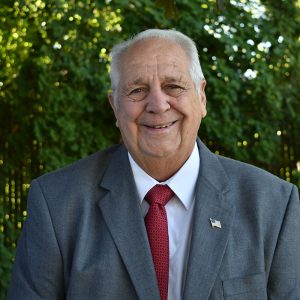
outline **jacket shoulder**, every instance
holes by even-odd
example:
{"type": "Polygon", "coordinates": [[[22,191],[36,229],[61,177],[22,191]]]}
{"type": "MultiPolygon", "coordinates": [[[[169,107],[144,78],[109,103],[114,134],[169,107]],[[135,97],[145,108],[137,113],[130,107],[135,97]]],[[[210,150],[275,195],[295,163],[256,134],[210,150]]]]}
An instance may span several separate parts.
{"type": "Polygon", "coordinates": [[[62,168],[52,171],[41,176],[36,179],[41,185],[45,186],[49,185],[58,187],[65,183],[71,183],[74,187],[77,183],[78,185],[87,184],[91,184],[95,181],[99,182],[112,156],[122,145],[117,145],[106,149],[102,151],[99,151],[62,168]]]}
{"type": "Polygon", "coordinates": [[[235,160],[230,158],[217,155],[217,157],[231,181],[234,183],[238,183],[243,184],[244,187],[255,188],[259,188],[267,190],[268,188],[285,190],[289,193],[293,187],[293,184],[290,183],[267,171],[253,165],[243,162],[235,160]]]}

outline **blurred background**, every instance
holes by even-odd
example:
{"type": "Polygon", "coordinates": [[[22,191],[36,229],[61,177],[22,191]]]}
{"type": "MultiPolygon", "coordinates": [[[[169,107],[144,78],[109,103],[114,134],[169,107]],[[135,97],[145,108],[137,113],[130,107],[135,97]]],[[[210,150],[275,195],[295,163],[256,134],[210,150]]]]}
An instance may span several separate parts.
{"type": "Polygon", "coordinates": [[[261,0],[218,1],[214,0],[131,0],[82,1],[68,0],[28,0],[12,1],[0,0],[0,299],[4,300],[18,237],[26,216],[26,196],[32,179],[46,172],[56,169],[120,141],[120,135],[114,124],[114,117],[107,100],[110,85],[108,72],[110,67],[109,53],[112,46],[120,41],[148,28],[174,28],[188,35],[196,42],[202,66],[207,82],[208,114],[198,134],[212,151],[259,166],[300,187],[300,87],[299,83],[300,23],[300,0],[265,1],[261,0]]]}

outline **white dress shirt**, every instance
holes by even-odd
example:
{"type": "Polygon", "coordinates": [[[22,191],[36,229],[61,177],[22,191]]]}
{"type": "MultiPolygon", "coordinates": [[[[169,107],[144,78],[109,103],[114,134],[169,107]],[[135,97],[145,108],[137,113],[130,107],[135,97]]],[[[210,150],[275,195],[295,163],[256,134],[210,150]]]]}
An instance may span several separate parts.
{"type": "Polygon", "coordinates": [[[144,198],[148,191],[156,184],[166,184],[174,191],[175,195],[165,206],[168,220],[169,248],[170,252],[169,269],[168,300],[178,300],[182,299],[182,294],[186,272],[188,253],[189,253],[191,234],[191,227],[195,197],[195,188],[200,166],[200,160],[199,153],[196,143],[193,150],[189,158],[176,174],[164,182],[159,182],[152,178],[142,169],[141,169],[128,152],[129,159],[141,204],[142,213],[144,218],[148,211],[149,205],[144,198]]]}

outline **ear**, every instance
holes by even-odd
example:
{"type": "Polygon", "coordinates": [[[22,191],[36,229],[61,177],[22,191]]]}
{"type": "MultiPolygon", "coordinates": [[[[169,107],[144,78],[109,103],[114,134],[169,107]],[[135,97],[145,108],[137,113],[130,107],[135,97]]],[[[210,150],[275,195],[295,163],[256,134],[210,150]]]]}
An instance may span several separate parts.
{"type": "Polygon", "coordinates": [[[204,118],[205,117],[207,113],[206,106],[206,95],[205,93],[206,81],[203,79],[200,84],[200,100],[201,106],[202,118],[204,118]]]}
{"type": "Polygon", "coordinates": [[[112,92],[111,91],[108,95],[108,98],[110,105],[112,108],[113,109],[116,120],[115,124],[117,128],[118,127],[119,127],[117,115],[117,108],[115,104],[115,99],[112,92]]]}
{"type": "Polygon", "coordinates": [[[115,104],[116,101],[115,100],[114,96],[112,92],[111,91],[108,95],[108,98],[110,105],[112,108],[114,112],[114,113],[116,117],[117,108],[115,104]]]}

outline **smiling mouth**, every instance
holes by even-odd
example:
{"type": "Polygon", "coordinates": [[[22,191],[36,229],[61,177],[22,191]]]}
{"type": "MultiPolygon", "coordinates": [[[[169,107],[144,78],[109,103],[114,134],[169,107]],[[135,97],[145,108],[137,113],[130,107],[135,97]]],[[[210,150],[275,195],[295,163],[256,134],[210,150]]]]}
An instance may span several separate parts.
{"type": "Polygon", "coordinates": [[[162,129],[167,128],[173,125],[176,121],[171,122],[166,124],[158,125],[144,125],[147,127],[153,129],[162,129]]]}

